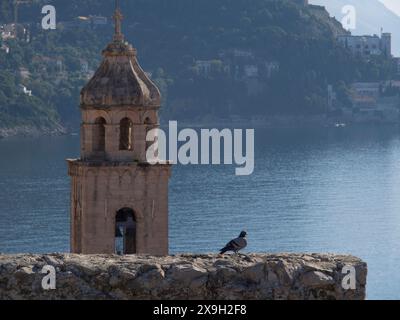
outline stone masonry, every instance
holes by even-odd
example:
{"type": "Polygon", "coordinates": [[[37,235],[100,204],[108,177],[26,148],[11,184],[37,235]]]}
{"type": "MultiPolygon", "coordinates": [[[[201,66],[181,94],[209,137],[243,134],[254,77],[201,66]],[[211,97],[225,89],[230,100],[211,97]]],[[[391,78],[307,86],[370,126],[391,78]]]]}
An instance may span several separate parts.
{"type": "Polygon", "coordinates": [[[162,257],[140,256],[50,254],[52,255],[0,255],[0,299],[99,299],[103,300],[124,299],[188,299],[213,300],[217,299],[274,300],[332,300],[363,300],[366,296],[367,265],[356,257],[327,254],[252,254],[247,256],[185,255],[162,257]],[[41,272],[44,265],[52,265],[56,270],[56,289],[46,291],[42,289],[41,283],[44,276],[41,272]],[[342,285],[343,275],[342,271],[344,266],[354,267],[356,272],[356,290],[345,290],[342,285]]]}

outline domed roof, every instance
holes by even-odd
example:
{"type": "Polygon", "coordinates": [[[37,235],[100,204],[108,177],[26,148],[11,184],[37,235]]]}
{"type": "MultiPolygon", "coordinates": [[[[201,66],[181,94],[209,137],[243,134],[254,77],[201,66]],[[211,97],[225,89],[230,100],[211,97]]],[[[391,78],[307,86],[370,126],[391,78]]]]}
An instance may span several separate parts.
{"type": "Polygon", "coordinates": [[[114,39],[103,52],[104,58],[100,66],[91,79],[81,91],[81,107],[102,107],[125,106],[150,107],[159,107],[161,103],[161,96],[157,87],[144,72],[138,63],[136,55],[136,51],[131,45],[124,41],[124,37],[121,31],[121,25],[122,15],[118,7],[117,8],[114,16],[115,24],[115,30],[114,39]]]}

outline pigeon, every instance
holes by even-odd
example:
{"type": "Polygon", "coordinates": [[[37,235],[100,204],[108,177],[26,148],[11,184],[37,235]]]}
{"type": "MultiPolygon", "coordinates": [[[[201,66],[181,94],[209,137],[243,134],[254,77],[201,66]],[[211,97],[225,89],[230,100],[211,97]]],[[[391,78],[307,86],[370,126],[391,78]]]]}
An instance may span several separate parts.
{"type": "Polygon", "coordinates": [[[240,250],[244,249],[247,245],[247,241],[246,239],[247,233],[246,231],[242,231],[239,236],[239,237],[230,241],[224,248],[220,250],[220,254],[222,255],[225,253],[229,251],[232,251],[236,253],[237,254],[240,250]]]}

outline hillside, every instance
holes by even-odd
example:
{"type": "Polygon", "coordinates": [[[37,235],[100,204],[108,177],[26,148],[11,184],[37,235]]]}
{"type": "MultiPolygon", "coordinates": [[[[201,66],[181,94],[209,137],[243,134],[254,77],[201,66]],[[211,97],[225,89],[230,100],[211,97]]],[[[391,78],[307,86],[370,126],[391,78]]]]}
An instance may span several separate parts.
{"type": "MultiPolygon", "coordinates": [[[[193,122],[208,118],[219,119],[235,115],[245,118],[267,116],[272,114],[293,115],[308,115],[323,114],[326,109],[326,84],[335,84],[338,88],[339,97],[346,103],[346,87],[349,82],[362,79],[375,80],[388,78],[391,74],[391,67],[386,60],[378,58],[371,62],[358,61],[336,43],[335,37],[345,32],[337,21],[331,18],[322,8],[300,6],[289,0],[133,0],[121,1],[124,14],[124,32],[128,41],[138,49],[140,62],[146,71],[150,72],[162,91],[164,99],[163,118],[168,119],[185,119],[193,122]]],[[[111,1],[86,0],[54,1],[33,0],[31,5],[20,6],[19,21],[30,31],[30,43],[20,40],[7,40],[6,44],[10,47],[10,53],[0,50],[0,76],[3,80],[0,84],[0,127],[24,125],[56,127],[59,123],[77,128],[79,121],[79,91],[101,59],[100,53],[112,36],[112,26],[109,19],[107,24],[95,26],[75,18],[79,16],[99,15],[110,17],[113,10],[111,1]],[[51,31],[44,31],[37,26],[41,19],[41,5],[50,3],[56,6],[57,12],[58,29],[51,31]],[[34,93],[31,98],[17,89],[21,83],[34,93]]],[[[12,21],[12,7],[7,4],[8,0],[2,0],[0,10],[0,24],[12,21]]]]}

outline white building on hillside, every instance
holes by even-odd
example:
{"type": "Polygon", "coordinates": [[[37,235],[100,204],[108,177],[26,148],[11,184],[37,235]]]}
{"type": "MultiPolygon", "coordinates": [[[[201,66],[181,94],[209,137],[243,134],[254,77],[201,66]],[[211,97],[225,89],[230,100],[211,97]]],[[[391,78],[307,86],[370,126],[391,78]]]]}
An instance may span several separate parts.
{"type": "Polygon", "coordinates": [[[373,55],[384,55],[388,57],[392,57],[391,33],[383,33],[381,37],[377,35],[369,36],[371,35],[360,36],[346,35],[342,35],[337,38],[340,44],[344,47],[348,49],[355,55],[366,57],[373,55]]]}
{"type": "Polygon", "coordinates": [[[19,88],[21,92],[29,96],[32,96],[32,91],[27,89],[24,85],[20,84],[19,83],[19,88]]]}
{"type": "Polygon", "coordinates": [[[7,45],[3,44],[2,44],[0,48],[0,50],[4,51],[7,55],[8,53],[9,55],[10,49],[7,45]]]}

